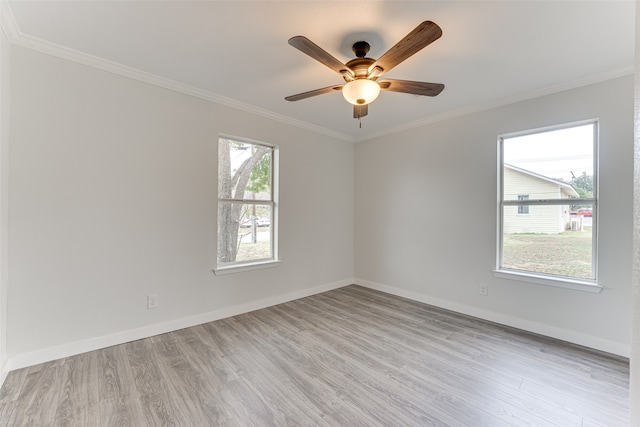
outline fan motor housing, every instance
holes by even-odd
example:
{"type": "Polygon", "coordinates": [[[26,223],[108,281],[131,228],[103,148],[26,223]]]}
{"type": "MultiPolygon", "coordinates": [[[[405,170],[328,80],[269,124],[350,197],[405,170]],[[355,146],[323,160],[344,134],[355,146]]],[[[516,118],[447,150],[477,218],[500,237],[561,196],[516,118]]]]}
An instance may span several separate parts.
{"type": "Polygon", "coordinates": [[[356,58],[346,63],[347,67],[349,67],[354,73],[356,78],[365,78],[368,76],[369,68],[375,61],[374,59],[366,57],[362,57],[360,58],[356,58]]]}
{"type": "Polygon", "coordinates": [[[365,41],[358,41],[351,46],[356,58],[345,64],[337,59],[307,38],[303,36],[292,37],[287,41],[290,45],[336,72],[342,76],[346,84],[331,86],[309,91],[286,97],[286,101],[296,101],[340,90],[347,101],[354,106],[354,118],[360,119],[368,114],[368,103],[373,101],[381,89],[393,92],[398,92],[426,96],[437,96],[444,88],[444,84],[391,79],[386,78],[381,81],[377,80],[393,68],[442,36],[442,29],[432,21],[423,21],[400,41],[393,46],[377,59],[373,59],[366,56],[370,49],[370,45],[365,41]],[[365,88],[377,94],[365,93],[365,88]],[[348,89],[355,89],[347,97],[348,89]]]}
{"type": "Polygon", "coordinates": [[[368,78],[369,68],[375,61],[374,59],[366,57],[366,54],[370,51],[370,46],[368,42],[364,41],[358,41],[352,45],[352,50],[355,54],[356,58],[346,63],[347,67],[349,67],[354,73],[356,78],[368,78]]]}

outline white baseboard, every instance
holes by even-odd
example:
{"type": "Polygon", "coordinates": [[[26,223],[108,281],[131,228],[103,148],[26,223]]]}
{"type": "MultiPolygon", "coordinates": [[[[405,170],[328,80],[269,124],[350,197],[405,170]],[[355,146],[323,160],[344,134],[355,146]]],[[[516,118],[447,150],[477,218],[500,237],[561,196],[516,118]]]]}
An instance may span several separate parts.
{"type": "Polygon", "coordinates": [[[628,358],[630,357],[631,349],[629,345],[549,325],[523,319],[450,301],[432,297],[427,295],[358,278],[354,278],[355,284],[365,287],[449,310],[474,317],[538,334],[587,347],[628,358]]]}
{"type": "Polygon", "coordinates": [[[432,297],[422,294],[361,279],[355,278],[335,282],[242,304],[192,316],[98,337],[91,338],[14,356],[0,364],[0,387],[10,371],[78,354],[153,336],[249,312],[343,287],[354,283],[358,285],[471,316],[569,342],[628,358],[630,354],[630,346],[620,343],[544,324],[539,323],[432,297]]]}
{"type": "Polygon", "coordinates": [[[5,375],[1,378],[3,381],[9,371],[83,353],[161,334],[253,311],[309,296],[346,286],[354,283],[352,278],[343,280],[293,292],[246,303],[209,312],[152,325],[102,336],[64,344],[10,357],[0,373],[5,375]]]}

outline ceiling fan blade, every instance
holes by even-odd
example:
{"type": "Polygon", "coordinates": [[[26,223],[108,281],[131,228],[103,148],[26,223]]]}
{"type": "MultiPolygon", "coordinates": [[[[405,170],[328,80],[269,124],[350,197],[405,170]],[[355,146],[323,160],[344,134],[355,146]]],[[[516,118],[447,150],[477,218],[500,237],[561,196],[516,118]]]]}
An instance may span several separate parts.
{"type": "Polygon", "coordinates": [[[430,21],[424,21],[406,36],[392,47],[375,62],[369,68],[369,73],[377,67],[382,70],[379,75],[387,72],[434,41],[441,37],[442,31],[438,25],[430,21]]]}
{"type": "Polygon", "coordinates": [[[368,114],[368,104],[364,105],[354,105],[353,112],[353,118],[358,119],[362,118],[368,114]]]}
{"type": "Polygon", "coordinates": [[[296,101],[323,94],[331,92],[338,91],[342,89],[343,85],[336,85],[323,88],[310,91],[297,94],[285,97],[285,100],[290,101],[296,101]]]}
{"type": "Polygon", "coordinates": [[[314,59],[340,74],[345,75],[345,74],[353,78],[355,74],[351,69],[307,38],[303,36],[296,36],[288,40],[289,44],[314,59]]]}
{"type": "Polygon", "coordinates": [[[381,89],[389,91],[406,93],[425,96],[436,96],[441,93],[444,88],[444,84],[412,81],[389,79],[383,79],[378,82],[381,89]]]}

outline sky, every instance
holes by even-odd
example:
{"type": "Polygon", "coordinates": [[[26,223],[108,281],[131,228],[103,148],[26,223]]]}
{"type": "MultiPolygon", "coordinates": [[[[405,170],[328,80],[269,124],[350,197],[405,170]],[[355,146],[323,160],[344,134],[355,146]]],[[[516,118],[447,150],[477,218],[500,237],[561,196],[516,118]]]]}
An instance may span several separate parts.
{"type": "Polygon", "coordinates": [[[594,123],[584,125],[520,136],[503,138],[503,154],[505,163],[554,179],[561,179],[570,183],[573,174],[577,177],[584,172],[588,175],[593,175],[594,131],[594,123]]]}

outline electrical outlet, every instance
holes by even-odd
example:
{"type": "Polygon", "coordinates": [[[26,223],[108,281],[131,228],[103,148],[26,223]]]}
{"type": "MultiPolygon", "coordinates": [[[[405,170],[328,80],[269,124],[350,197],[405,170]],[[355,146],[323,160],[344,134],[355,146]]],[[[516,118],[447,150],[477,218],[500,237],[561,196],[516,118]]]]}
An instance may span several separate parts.
{"type": "Polygon", "coordinates": [[[159,298],[158,294],[151,294],[147,296],[147,309],[154,309],[158,307],[159,303],[159,298]]]}
{"type": "Polygon", "coordinates": [[[480,284],[479,289],[480,295],[484,296],[488,296],[488,284],[480,284]]]}

